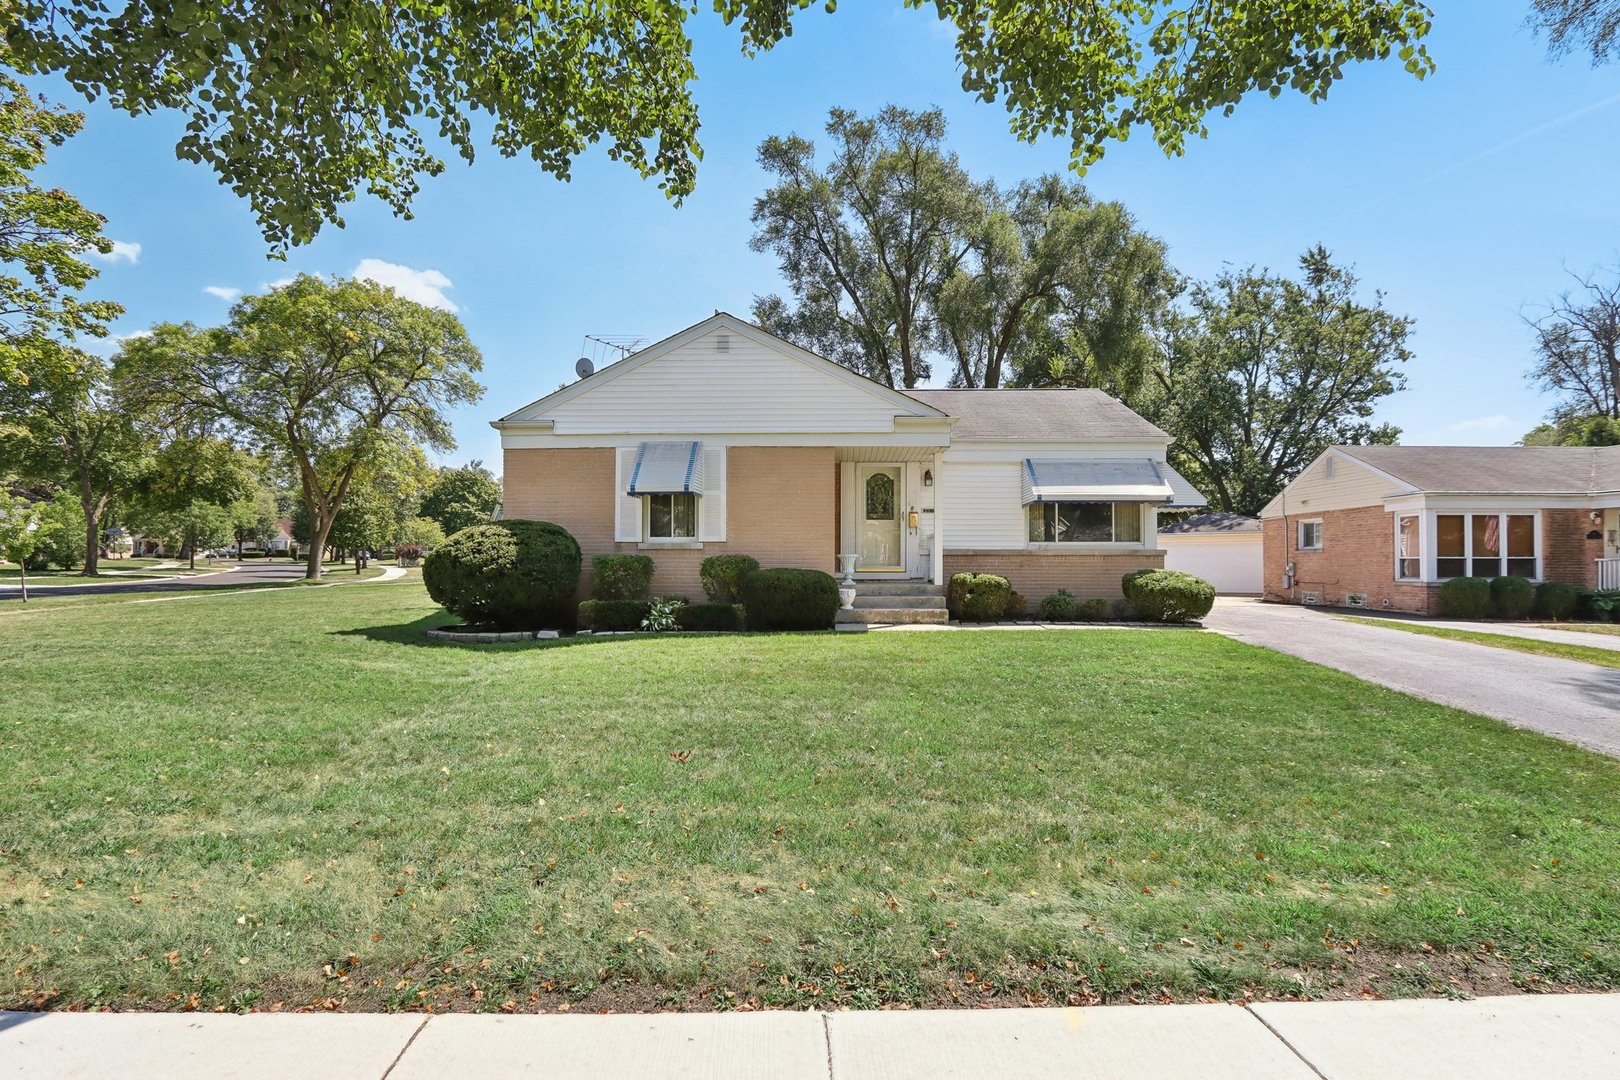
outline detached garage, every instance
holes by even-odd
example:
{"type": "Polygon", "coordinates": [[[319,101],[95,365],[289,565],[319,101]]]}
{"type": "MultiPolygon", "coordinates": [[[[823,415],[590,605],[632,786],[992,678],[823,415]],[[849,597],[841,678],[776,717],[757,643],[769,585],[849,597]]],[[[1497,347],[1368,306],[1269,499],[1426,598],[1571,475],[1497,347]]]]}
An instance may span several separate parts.
{"type": "Polygon", "coordinates": [[[1210,581],[1220,594],[1260,594],[1263,590],[1263,542],[1261,521],[1257,518],[1211,511],[1158,529],[1158,544],[1165,552],[1165,568],[1195,575],[1210,581]]]}

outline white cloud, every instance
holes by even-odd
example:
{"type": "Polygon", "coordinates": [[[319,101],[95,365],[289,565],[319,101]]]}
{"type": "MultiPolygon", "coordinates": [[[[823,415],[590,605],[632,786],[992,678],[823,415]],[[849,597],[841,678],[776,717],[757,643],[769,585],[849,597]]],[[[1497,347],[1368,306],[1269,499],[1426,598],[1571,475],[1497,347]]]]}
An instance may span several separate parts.
{"type": "Polygon", "coordinates": [[[121,262],[138,263],[143,248],[140,243],[113,240],[110,251],[104,253],[92,251],[91,256],[103,262],[111,264],[121,262]]]}
{"type": "Polygon", "coordinates": [[[1444,430],[1454,432],[1493,432],[1507,430],[1516,430],[1518,426],[1512,418],[1503,414],[1494,414],[1462,420],[1449,425],[1444,430]]]}
{"type": "Polygon", "coordinates": [[[297,279],[297,275],[288,275],[263,284],[263,289],[268,290],[275,290],[291,284],[297,279]]]}
{"type": "Polygon", "coordinates": [[[153,331],[146,329],[131,332],[128,334],[118,336],[115,340],[121,343],[125,341],[153,337],[153,331]]]}
{"type": "Polygon", "coordinates": [[[242,290],[237,288],[213,285],[202,288],[204,292],[228,303],[232,302],[242,295],[242,290]]]}
{"type": "Polygon", "coordinates": [[[459,311],[459,307],[445,295],[444,290],[452,287],[452,281],[439,271],[431,269],[421,270],[372,258],[362,259],[353,272],[354,277],[367,279],[391,288],[402,297],[430,307],[434,307],[453,313],[459,311]]]}

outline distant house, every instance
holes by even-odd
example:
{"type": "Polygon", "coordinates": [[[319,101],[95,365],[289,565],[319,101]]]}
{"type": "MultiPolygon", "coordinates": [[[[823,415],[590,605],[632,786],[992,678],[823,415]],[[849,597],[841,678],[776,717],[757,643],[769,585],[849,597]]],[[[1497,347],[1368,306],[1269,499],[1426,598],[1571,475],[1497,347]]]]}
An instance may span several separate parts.
{"type": "Polygon", "coordinates": [[[293,543],[292,530],[294,525],[291,518],[279,518],[276,523],[276,533],[267,541],[267,549],[272,552],[281,553],[287,552],[293,543]]]}
{"type": "Polygon", "coordinates": [[[768,566],[839,570],[840,555],[853,564],[860,608],[899,622],[907,608],[930,612],[925,622],[944,619],[941,585],[957,570],[1002,574],[1034,601],[1062,587],[1081,597],[1118,597],[1123,574],[1163,563],[1156,540],[1159,509],[1204,506],[1202,495],[1166,464],[1167,434],[1099,390],[897,390],[864,377],[728,314],[722,312],[495,421],[504,450],[504,516],[559,522],[578,539],[587,557],[597,553],[646,552],[655,560],[654,594],[701,597],[701,560],[725,552],[749,555],[768,566]]]}
{"type": "Polygon", "coordinates": [[[1263,550],[1262,523],[1259,518],[1222,512],[1208,512],[1159,528],[1159,545],[1165,552],[1165,568],[1190,573],[1208,580],[1222,595],[1259,595],[1263,587],[1263,550]]]}
{"type": "Polygon", "coordinates": [[[1438,585],[1454,577],[1520,575],[1533,581],[1556,580],[1584,587],[1620,588],[1620,447],[1485,447],[1341,446],[1329,448],[1262,510],[1266,599],[1283,601],[1371,607],[1414,612],[1438,612],[1438,585]]]}

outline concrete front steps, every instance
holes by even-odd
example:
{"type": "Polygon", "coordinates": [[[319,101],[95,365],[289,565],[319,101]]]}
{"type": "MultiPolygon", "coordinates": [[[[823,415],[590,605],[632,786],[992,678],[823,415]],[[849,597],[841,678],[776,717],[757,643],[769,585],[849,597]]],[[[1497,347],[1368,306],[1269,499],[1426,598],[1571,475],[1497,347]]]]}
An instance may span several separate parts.
{"type": "Polygon", "coordinates": [[[857,583],[857,591],[852,610],[838,610],[837,623],[847,625],[944,624],[949,622],[944,587],[918,581],[862,581],[857,583]]]}

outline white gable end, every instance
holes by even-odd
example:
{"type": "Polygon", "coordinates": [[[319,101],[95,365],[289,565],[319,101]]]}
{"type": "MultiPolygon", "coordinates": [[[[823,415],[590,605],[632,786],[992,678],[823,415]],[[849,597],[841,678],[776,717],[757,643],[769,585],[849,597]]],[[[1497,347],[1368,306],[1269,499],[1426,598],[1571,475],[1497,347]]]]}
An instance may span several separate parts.
{"type": "Polygon", "coordinates": [[[941,418],[933,409],[775,339],[749,325],[718,316],[626,360],[573,387],[568,388],[506,418],[510,424],[550,420],[554,436],[658,434],[894,432],[896,416],[941,418]]]}

